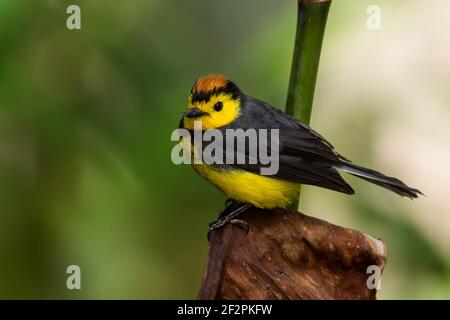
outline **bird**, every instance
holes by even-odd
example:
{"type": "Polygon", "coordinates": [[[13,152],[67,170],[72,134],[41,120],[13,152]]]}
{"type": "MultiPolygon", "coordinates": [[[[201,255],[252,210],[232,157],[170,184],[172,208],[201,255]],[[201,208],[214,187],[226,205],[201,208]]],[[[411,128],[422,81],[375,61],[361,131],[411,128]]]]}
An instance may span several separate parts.
{"type": "MultiPolygon", "coordinates": [[[[214,129],[226,134],[229,129],[236,130],[260,129],[278,130],[278,155],[279,167],[277,172],[270,176],[261,174],[262,163],[192,163],[194,170],[228,197],[225,208],[218,220],[210,223],[210,231],[220,228],[231,222],[248,229],[248,224],[236,218],[251,207],[264,209],[289,208],[298,198],[301,184],[317,186],[350,195],[356,192],[342,177],[341,172],[347,173],[406,197],[413,199],[423,194],[419,190],[408,186],[400,180],[371,169],[355,164],[337,152],[331,143],[308,125],[288,115],[266,102],[245,94],[234,82],[224,75],[211,73],[196,80],[191,88],[188,99],[188,105],[179,123],[179,128],[194,131],[196,122],[200,122],[202,132],[214,129]]],[[[192,138],[183,138],[183,142],[193,144],[192,138]]],[[[244,148],[244,156],[248,159],[249,148],[244,148]]],[[[201,149],[203,150],[207,144],[203,143],[201,149]]],[[[228,150],[223,150],[222,155],[226,154],[228,150]]]]}

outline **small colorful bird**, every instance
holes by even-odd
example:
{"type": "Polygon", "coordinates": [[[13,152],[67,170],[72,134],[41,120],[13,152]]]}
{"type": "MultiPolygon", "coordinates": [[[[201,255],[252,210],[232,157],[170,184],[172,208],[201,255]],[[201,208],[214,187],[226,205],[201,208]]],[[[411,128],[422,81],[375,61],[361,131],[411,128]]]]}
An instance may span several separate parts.
{"type": "MultiPolygon", "coordinates": [[[[318,133],[305,124],[287,115],[269,104],[245,94],[231,81],[223,75],[211,74],[200,78],[194,83],[189,96],[188,108],[181,119],[179,127],[194,131],[194,121],[202,121],[202,130],[217,129],[226,134],[226,129],[279,129],[279,170],[274,176],[265,176],[260,174],[261,164],[214,163],[209,165],[205,163],[193,164],[193,168],[202,176],[224,193],[229,198],[224,211],[218,220],[210,224],[210,230],[222,227],[229,222],[245,226],[245,222],[235,218],[240,214],[252,206],[268,209],[289,207],[299,196],[300,184],[314,185],[348,194],[354,194],[352,187],[344,181],[339,172],[345,172],[409,198],[417,198],[421,192],[408,186],[398,179],[390,177],[371,169],[356,165],[335,151],[333,146],[318,133]]],[[[244,152],[249,152],[246,147],[244,152]]]]}

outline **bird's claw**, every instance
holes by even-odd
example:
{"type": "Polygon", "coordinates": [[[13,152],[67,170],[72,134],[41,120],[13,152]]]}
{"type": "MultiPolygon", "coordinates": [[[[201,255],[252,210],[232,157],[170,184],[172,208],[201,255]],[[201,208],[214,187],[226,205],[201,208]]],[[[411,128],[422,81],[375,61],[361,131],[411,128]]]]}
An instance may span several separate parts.
{"type": "Polygon", "coordinates": [[[209,223],[209,229],[207,235],[208,242],[210,240],[211,232],[214,230],[219,229],[225,226],[228,221],[222,220],[216,220],[209,223]]]}
{"type": "Polygon", "coordinates": [[[228,220],[227,219],[223,220],[219,220],[213,221],[209,223],[209,229],[207,235],[208,242],[210,240],[211,232],[214,230],[220,229],[224,227],[229,223],[235,225],[245,231],[246,234],[248,234],[250,229],[249,225],[246,221],[237,219],[228,220]]]}
{"type": "Polygon", "coordinates": [[[209,223],[209,228],[207,236],[208,241],[209,241],[212,230],[223,228],[227,223],[231,223],[236,225],[246,231],[248,235],[249,227],[246,221],[236,219],[236,217],[243,213],[244,211],[248,210],[251,206],[250,204],[246,204],[238,203],[230,199],[228,199],[225,204],[226,207],[220,215],[218,220],[209,223]]]}
{"type": "Polygon", "coordinates": [[[230,220],[230,223],[237,226],[238,227],[244,230],[246,233],[247,234],[249,233],[249,229],[250,229],[249,225],[246,221],[237,219],[234,219],[230,220]]]}

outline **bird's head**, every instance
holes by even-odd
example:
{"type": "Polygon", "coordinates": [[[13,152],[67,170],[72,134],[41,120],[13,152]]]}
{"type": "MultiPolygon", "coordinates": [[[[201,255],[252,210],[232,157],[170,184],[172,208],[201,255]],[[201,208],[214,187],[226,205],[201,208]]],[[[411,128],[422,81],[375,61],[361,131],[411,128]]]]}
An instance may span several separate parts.
{"type": "Polygon", "coordinates": [[[217,74],[209,74],[209,75],[199,78],[194,84],[189,95],[188,108],[183,117],[183,126],[187,129],[194,129],[194,121],[201,121],[203,130],[219,128],[229,124],[239,117],[241,110],[241,103],[243,95],[238,87],[224,76],[217,74]]]}

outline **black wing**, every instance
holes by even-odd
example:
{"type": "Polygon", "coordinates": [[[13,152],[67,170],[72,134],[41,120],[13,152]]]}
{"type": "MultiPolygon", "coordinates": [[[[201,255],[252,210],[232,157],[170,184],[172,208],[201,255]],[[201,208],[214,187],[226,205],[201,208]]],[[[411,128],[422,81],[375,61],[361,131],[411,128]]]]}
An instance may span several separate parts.
{"type": "MultiPolygon", "coordinates": [[[[343,180],[336,168],[349,161],[336,152],[331,144],[307,125],[289,117],[279,110],[266,103],[248,96],[242,116],[227,128],[239,129],[279,129],[279,171],[271,177],[283,180],[322,187],[352,195],[355,191],[343,180]]],[[[245,164],[228,164],[228,166],[260,174],[263,167],[269,165],[262,165],[260,161],[255,164],[249,164],[249,145],[247,144],[245,150],[245,164]]],[[[235,149],[235,154],[239,154],[239,150],[235,149]]],[[[271,149],[269,144],[269,153],[271,149]]]]}
{"type": "MultiPolygon", "coordinates": [[[[321,138],[308,137],[307,140],[303,138],[306,129],[300,129],[279,130],[279,167],[277,172],[271,177],[297,183],[313,185],[349,194],[353,194],[354,190],[344,181],[337,170],[342,164],[341,157],[327,144],[323,142],[321,138]]],[[[269,166],[261,163],[268,163],[259,158],[256,164],[249,164],[248,148],[245,148],[245,164],[231,164],[230,166],[261,175],[261,169],[269,166]]],[[[239,156],[239,151],[235,149],[235,153],[239,156]]],[[[268,155],[272,151],[269,147],[268,155]]]]}

